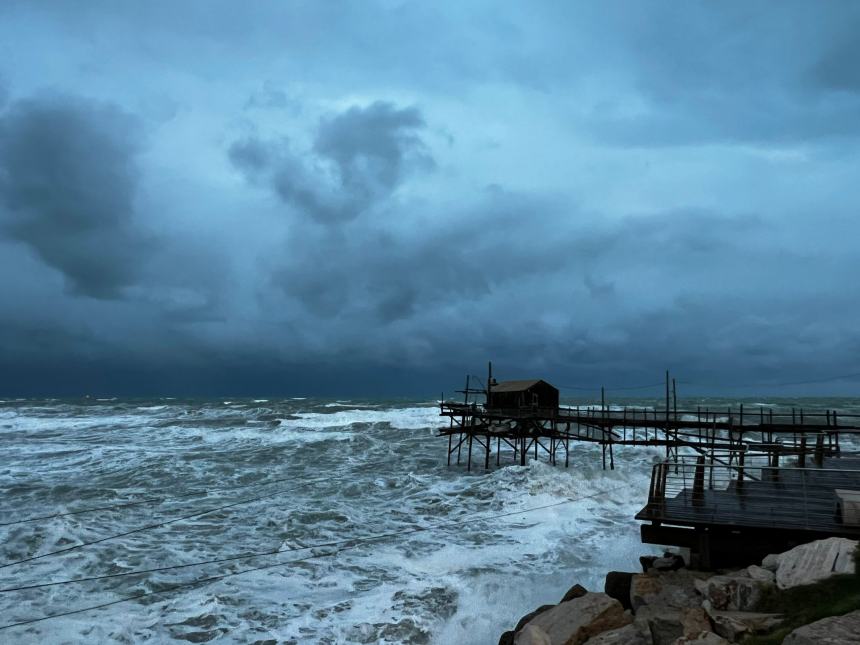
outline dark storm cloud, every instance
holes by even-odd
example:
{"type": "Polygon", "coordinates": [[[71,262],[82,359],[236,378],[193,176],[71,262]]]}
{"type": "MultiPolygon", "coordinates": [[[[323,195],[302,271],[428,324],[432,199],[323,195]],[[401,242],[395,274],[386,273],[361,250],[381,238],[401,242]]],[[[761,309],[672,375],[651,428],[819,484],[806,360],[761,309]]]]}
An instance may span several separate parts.
{"type": "Polygon", "coordinates": [[[94,103],[66,96],[53,95],[14,102],[0,118],[0,214],[6,234],[28,245],[42,260],[63,273],[72,291],[98,298],[117,297],[123,287],[132,284],[147,250],[147,241],[134,229],[133,218],[135,193],[139,173],[136,163],[139,141],[139,126],[132,117],[113,106],[94,103]]]}
{"type": "MultiPolygon", "coordinates": [[[[307,305],[318,334],[330,342],[329,351],[365,363],[386,354],[427,362],[459,360],[464,364],[480,365],[490,355],[509,369],[558,376],[574,371],[582,378],[614,383],[650,378],[670,366],[699,381],[735,371],[763,380],[780,378],[779,364],[811,369],[817,355],[856,346],[860,337],[850,329],[854,306],[850,295],[823,289],[811,276],[824,259],[811,238],[808,252],[788,252],[774,236],[779,235],[774,225],[753,215],[728,216],[694,209],[632,216],[612,224],[559,226],[563,206],[509,194],[486,200],[480,210],[462,214],[464,229],[388,239],[352,234],[314,239],[304,254],[298,244],[286,254],[295,259],[277,275],[286,292],[307,305]],[[522,207],[501,218],[502,205],[519,202],[522,207]],[[831,311],[825,320],[809,314],[814,311],[831,311]],[[314,253],[327,260],[315,262],[314,253]]],[[[826,369],[851,371],[850,353],[829,363],[826,369]]],[[[860,270],[860,262],[854,257],[843,270],[860,270]]]]}
{"type": "Polygon", "coordinates": [[[334,222],[355,218],[377,201],[391,194],[408,170],[415,167],[432,167],[432,161],[417,132],[424,127],[424,121],[416,108],[399,109],[390,103],[376,102],[366,107],[353,107],[320,123],[313,142],[313,155],[299,155],[291,146],[289,140],[267,141],[254,137],[233,143],[229,152],[231,161],[251,180],[271,187],[287,203],[320,222],[334,222]]]}
{"type": "MultiPolygon", "coordinates": [[[[456,226],[434,224],[433,213],[411,213],[412,225],[400,231],[359,223],[353,226],[302,232],[287,248],[288,263],[278,271],[277,281],[286,293],[294,297],[316,315],[339,318],[349,325],[361,320],[370,325],[416,317],[420,324],[424,312],[462,300],[477,300],[516,281],[552,271],[565,264],[571,241],[566,230],[553,230],[555,220],[545,212],[546,207],[558,208],[536,197],[505,192],[495,188],[486,191],[480,201],[469,209],[462,207],[455,215],[456,226]],[[511,238],[518,238],[520,243],[510,244],[511,238]]],[[[391,213],[383,211],[380,218],[392,217],[391,213]]]]}
{"type": "Polygon", "coordinates": [[[15,305],[0,309],[0,357],[37,390],[69,390],[75,375],[98,388],[149,386],[188,391],[404,392],[435,391],[493,358],[502,376],[542,376],[570,383],[650,382],[668,366],[691,381],[792,380],[856,372],[858,297],[858,154],[857,3],[675,3],[497,4],[477,2],[435,6],[417,3],[214,3],[57,3],[0,5],[0,40],[11,55],[0,57],[0,83],[14,91],[0,115],[0,298],[15,305]]]}

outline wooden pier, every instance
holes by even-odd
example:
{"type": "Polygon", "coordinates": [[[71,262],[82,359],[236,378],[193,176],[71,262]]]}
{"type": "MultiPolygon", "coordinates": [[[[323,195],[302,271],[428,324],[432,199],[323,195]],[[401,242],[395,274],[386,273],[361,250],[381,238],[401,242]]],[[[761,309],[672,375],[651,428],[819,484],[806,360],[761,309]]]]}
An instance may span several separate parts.
{"type": "Polygon", "coordinates": [[[653,467],[647,505],[635,516],[642,521],[642,542],[689,547],[704,567],[745,563],[810,540],[834,535],[860,539],[860,415],[834,410],[776,409],[772,406],[678,409],[674,384],[667,372],[664,408],[608,405],[601,390],[601,404],[584,406],[559,406],[558,390],[543,380],[495,382],[491,366],[486,388],[471,388],[467,377],[462,401],[440,401],[440,415],[450,420],[438,433],[448,439],[448,464],[465,462],[469,471],[476,455],[486,469],[501,465],[503,453],[513,454],[513,464],[525,465],[531,457],[569,466],[571,453],[578,444],[600,445],[603,468],[615,468],[614,448],[621,446],[664,447],[666,460],[653,467]]]}
{"type": "Polygon", "coordinates": [[[795,456],[820,463],[824,457],[841,452],[840,437],[860,437],[860,415],[843,413],[837,410],[810,411],[799,408],[780,410],[760,405],[751,410],[744,407],[678,409],[676,396],[669,396],[668,377],[666,403],[664,409],[607,405],[604,396],[601,404],[586,406],[560,406],[546,390],[550,385],[541,380],[519,381],[494,384],[506,393],[518,394],[519,406],[509,405],[515,397],[494,395],[492,384],[489,389],[471,389],[467,378],[463,402],[440,401],[440,415],[449,418],[449,426],[440,428],[439,435],[448,437],[448,465],[456,453],[456,464],[464,458],[470,471],[476,452],[488,469],[492,461],[501,466],[502,446],[512,452],[514,462],[524,466],[531,453],[537,459],[544,455],[553,466],[563,457],[565,467],[569,466],[570,451],[578,442],[601,445],[603,467],[615,468],[614,448],[620,446],[665,447],[666,459],[677,460],[683,452],[693,451],[718,460],[717,453],[724,452],[733,456],[738,451],[768,454],[778,467],[780,459],[795,456]]]}

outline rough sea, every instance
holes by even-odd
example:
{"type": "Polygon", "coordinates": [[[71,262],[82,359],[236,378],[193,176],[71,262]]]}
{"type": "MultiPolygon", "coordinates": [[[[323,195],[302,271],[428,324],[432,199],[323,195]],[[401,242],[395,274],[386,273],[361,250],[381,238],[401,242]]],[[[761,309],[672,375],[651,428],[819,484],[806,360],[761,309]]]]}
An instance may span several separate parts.
{"type": "Polygon", "coordinates": [[[646,502],[651,464],[662,456],[658,449],[616,449],[614,471],[602,471],[599,447],[573,444],[569,469],[533,460],[525,467],[513,465],[512,453],[502,453],[503,467],[483,471],[483,455],[477,454],[470,474],[463,465],[446,467],[446,439],[435,436],[443,421],[435,401],[336,401],[307,399],[209,400],[7,400],[0,403],[0,627],[98,605],[107,606],[0,630],[0,643],[376,643],[491,644],[522,615],[542,604],[556,602],[575,582],[599,591],[607,570],[637,570],[639,556],[656,550],[640,543],[635,514],[646,502]],[[223,562],[15,591],[9,589],[66,580],[125,573],[218,559],[223,562]],[[96,507],[103,510],[50,517],[96,507]],[[104,508],[139,500],[135,506],[104,508]]]}

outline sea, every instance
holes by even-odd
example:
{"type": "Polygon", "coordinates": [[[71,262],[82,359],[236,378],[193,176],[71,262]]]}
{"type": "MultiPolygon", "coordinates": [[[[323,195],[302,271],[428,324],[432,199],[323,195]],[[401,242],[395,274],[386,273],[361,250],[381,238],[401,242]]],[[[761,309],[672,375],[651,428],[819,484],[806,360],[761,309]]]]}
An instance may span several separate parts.
{"type": "MultiPolygon", "coordinates": [[[[641,543],[635,513],[645,505],[652,465],[665,455],[657,448],[616,448],[614,470],[603,470],[599,446],[572,444],[569,468],[534,459],[520,467],[508,450],[485,471],[482,453],[476,453],[471,473],[463,464],[446,465],[447,440],[436,435],[445,421],[435,400],[335,400],[298,397],[212,400],[87,398],[74,400],[3,400],[0,412],[0,643],[392,643],[492,645],[518,618],[541,604],[556,603],[574,583],[599,591],[608,570],[637,570],[640,556],[658,551],[641,543]]],[[[778,404],[860,411],[860,399],[805,399],[778,404]]],[[[718,408],[738,401],[696,398],[682,405],[718,408]]],[[[629,403],[660,408],[661,402],[636,399],[629,403]]],[[[769,404],[750,399],[748,410],[769,404]]]]}

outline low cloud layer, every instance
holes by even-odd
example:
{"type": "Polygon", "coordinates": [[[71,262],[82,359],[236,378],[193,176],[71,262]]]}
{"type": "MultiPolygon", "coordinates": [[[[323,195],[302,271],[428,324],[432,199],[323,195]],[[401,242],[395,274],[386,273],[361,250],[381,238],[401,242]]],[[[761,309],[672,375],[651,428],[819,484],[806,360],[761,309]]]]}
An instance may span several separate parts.
{"type": "Polygon", "coordinates": [[[694,391],[783,394],[857,391],[858,314],[857,191],[860,85],[855,58],[860,12],[853,3],[767,5],[674,3],[499,7],[477,2],[443,10],[415,4],[257,5],[238,11],[234,3],[151,4],[146,11],[102,2],[75,9],[50,3],[38,12],[19,2],[0,8],[0,36],[26,55],[27,65],[0,61],[0,298],[0,356],[6,365],[0,395],[116,393],[435,394],[494,359],[501,376],[540,376],[576,386],[649,384],[669,368],[694,391]],[[778,384],[822,380],[811,391],[778,384]]]}

